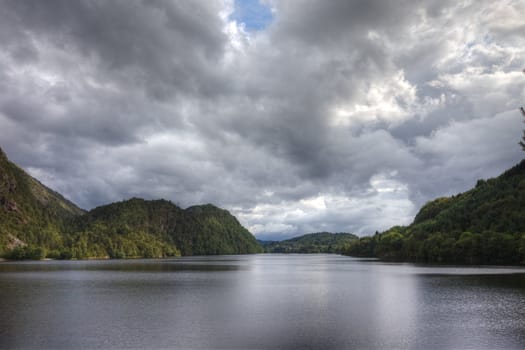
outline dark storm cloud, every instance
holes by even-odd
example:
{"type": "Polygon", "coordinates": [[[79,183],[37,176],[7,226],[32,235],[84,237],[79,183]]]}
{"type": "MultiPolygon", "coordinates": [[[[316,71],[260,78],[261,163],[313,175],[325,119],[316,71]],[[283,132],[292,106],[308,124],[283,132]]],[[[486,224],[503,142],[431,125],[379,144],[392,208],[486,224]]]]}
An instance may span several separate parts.
{"type": "Polygon", "coordinates": [[[176,95],[197,94],[213,95],[221,91],[226,85],[214,83],[217,73],[213,68],[221,57],[226,38],[221,30],[222,23],[216,13],[218,4],[126,1],[107,2],[99,1],[13,1],[3,3],[1,27],[4,47],[9,56],[1,62],[4,73],[0,111],[5,117],[36,131],[40,134],[48,133],[74,144],[78,138],[90,138],[103,144],[116,145],[138,142],[157,128],[180,126],[181,113],[160,100],[176,95]]]}
{"type": "Polygon", "coordinates": [[[209,201],[232,210],[258,237],[273,238],[320,230],[366,233],[409,222],[420,205],[431,198],[466,190],[479,178],[496,175],[522,158],[517,142],[522,126],[517,108],[525,99],[525,78],[521,72],[525,59],[524,38],[519,35],[525,6],[521,2],[371,1],[268,1],[273,19],[264,30],[245,32],[230,1],[63,1],[3,1],[0,7],[0,143],[10,157],[46,183],[87,208],[128,197],[167,198],[183,206],[209,201]]]}

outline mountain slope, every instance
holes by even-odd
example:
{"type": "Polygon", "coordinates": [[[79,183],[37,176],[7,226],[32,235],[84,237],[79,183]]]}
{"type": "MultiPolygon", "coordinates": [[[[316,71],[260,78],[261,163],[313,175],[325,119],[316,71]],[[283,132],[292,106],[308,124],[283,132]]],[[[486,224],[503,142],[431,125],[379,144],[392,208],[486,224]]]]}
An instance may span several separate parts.
{"type": "Polygon", "coordinates": [[[262,253],[262,249],[253,235],[239,223],[237,219],[226,210],[222,209],[210,204],[194,206],[185,209],[186,221],[185,227],[177,226],[172,234],[174,240],[179,243],[183,253],[190,255],[215,254],[233,254],[262,253]]]}
{"type": "Polygon", "coordinates": [[[151,256],[152,248],[137,246],[126,237],[141,237],[164,244],[153,249],[153,256],[160,256],[181,254],[186,255],[237,254],[257,253],[262,251],[255,239],[229,212],[209,204],[200,206],[194,206],[184,210],[166,200],[158,200],[148,201],[138,198],[134,198],[129,200],[98,207],[83,216],[76,219],[74,227],[81,237],[84,236],[94,246],[101,232],[112,240],[118,240],[127,239],[117,246],[106,243],[101,246],[101,251],[105,250],[110,257],[151,256]]]}
{"type": "Polygon", "coordinates": [[[495,179],[479,180],[476,187],[466,192],[450,197],[436,199],[424,205],[416,216],[412,224],[406,227],[395,227],[372,237],[365,237],[356,242],[345,252],[350,255],[373,256],[388,259],[415,260],[434,262],[513,264],[523,262],[525,257],[525,159],[495,179]]]}
{"type": "Polygon", "coordinates": [[[265,253],[340,253],[343,249],[358,237],[350,233],[339,233],[319,232],[317,233],[311,233],[281,241],[272,241],[262,242],[265,253]]]}
{"type": "Polygon", "coordinates": [[[166,200],[158,200],[148,201],[136,198],[99,207],[87,212],[79,208],[59,194],[46,187],[26,173],[8,159],[4,152],[0,148],[0,256],[16,259],[49,257],[54,258],[75,258],[106,257],[117,258],[140,257],[159,257],[181,255],[238,254],[263,252],[253,236],[228,212],[210,204],[191,207],[184,210],[166,200]]]}
{"type": "Polygon", "coordinates": [[[9,161],[4,152],[0,148],[0,254],[8,248],[28,244],[37,245],[52,249],[63,244],[60,233],[64,228],[67,221],[74,217],[81,215],[85,212],[56,192],[48,188],[30,176],[15,164],[9,161]]]}

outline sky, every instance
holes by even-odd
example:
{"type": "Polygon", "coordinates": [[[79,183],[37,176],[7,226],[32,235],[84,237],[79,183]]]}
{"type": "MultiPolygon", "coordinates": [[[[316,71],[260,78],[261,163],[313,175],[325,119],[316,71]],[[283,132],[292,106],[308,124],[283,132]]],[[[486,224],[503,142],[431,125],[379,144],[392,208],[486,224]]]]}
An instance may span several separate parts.
{"type": "Polygon", "coordinates": [[[209,202],[228,210],[259,239],[282,239],[309,232],[328,231],[367,235],[397,225],[410,224],[421,205],[434,198],[456,194],[474,187],[477,179],[493,177],[520,161],[524,154],[518,145],[524,126],[519,107],[525,104],[525,0],[474,1],[282,0],[176,0],[140,1],[0,0],[0,145],[10,158],[36,178],[86,209],[134,197],[167,199],[182,207],[209,202]]]}

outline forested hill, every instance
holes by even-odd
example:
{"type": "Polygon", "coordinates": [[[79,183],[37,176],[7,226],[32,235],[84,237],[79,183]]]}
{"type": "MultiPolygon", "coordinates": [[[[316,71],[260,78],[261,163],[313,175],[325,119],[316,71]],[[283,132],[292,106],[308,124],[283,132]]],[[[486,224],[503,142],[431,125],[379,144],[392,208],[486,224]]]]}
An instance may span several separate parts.
{"type": "Polygon", "coordinates": [[[119,258],[136,257],[159,257],[179,255],[238,254],[262,252],[261,248],[253,236],[227,211],[216,207],[210,204],[191,207],[185,210],[166,200],[148,201],[136,198],[99,207],[87,212],[79,208],[59,194],[46,187],[9,160],[0,148],[0,256],[16,259],[33,258],[80,258],[103,257],[119,258]]]}
{"type": "Polygon", "coordinates": [[[424,205],[416,216],[413,223],[406,227],[395,227],[372,237],[364,237],[353,243],[345,253],[349,255],[362,256],[374,256],[385,259],[456,263],[487,264],[511,264],[524,263],[525,257],[525,159],[495,179],[479,180],[472,190],[450,197],[439,198],[424,205]]]}
{"type": "Polygon", "coordinates": [[[134,198],[126,201],[114,203],[96,208],[85,215],[76,219],[73,226],[77,234],[76,240],[88,240],[88,246],[98,249],[99,238],[108,237],[118,241],[118,245],[104,244],[102,249],[90,252],[86,255],[100,255],[106,251],[109,256],[116,257],[143,256],[160,256],[180,254],[186,255],[241,254],[263,252],[252,234],[244,228],[228,211],[218,208],[210,204],[191,207],[185,210],[166,200],[156,200],[150,201],[134,198]],[[148,242],[157,242],[156,247],[144,250],[139,243],[148,242]]]}
{"type": "Polygon", "coordinates": [[[356,235],[349,233],[341,233],[320,232],[316,233],[311,233],[281,241],[260,241],[266,253],[340,253],[353,241],[357,239],[356,235]]]}
{"type": "Polygon", "coordinates": [[[8,159],[4,152],[0,148],[0,255],[18,246],[23,245],[28,242],[36,246],[62,246],[62,233],[66,228],[67,223],[71,218],[84,214],[83,210],[79,208],[56,192],[48,188],[32,177],[8,159]]]}

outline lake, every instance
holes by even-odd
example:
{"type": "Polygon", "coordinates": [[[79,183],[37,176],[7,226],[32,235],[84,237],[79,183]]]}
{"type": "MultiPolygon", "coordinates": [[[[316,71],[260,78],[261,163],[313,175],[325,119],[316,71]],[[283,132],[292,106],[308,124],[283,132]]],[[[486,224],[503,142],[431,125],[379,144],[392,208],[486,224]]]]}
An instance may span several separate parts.
{"type": "Polygon", "coordinates": [[[0,348],[101,349],[115,348],[242,349],[433,349],[454,348],[469,349],[525,349],[525,269],[518,267],[452,267],[389,263],[332,255],[268,255],[193,257],[159,260],[0,262],[0,348]]]}

